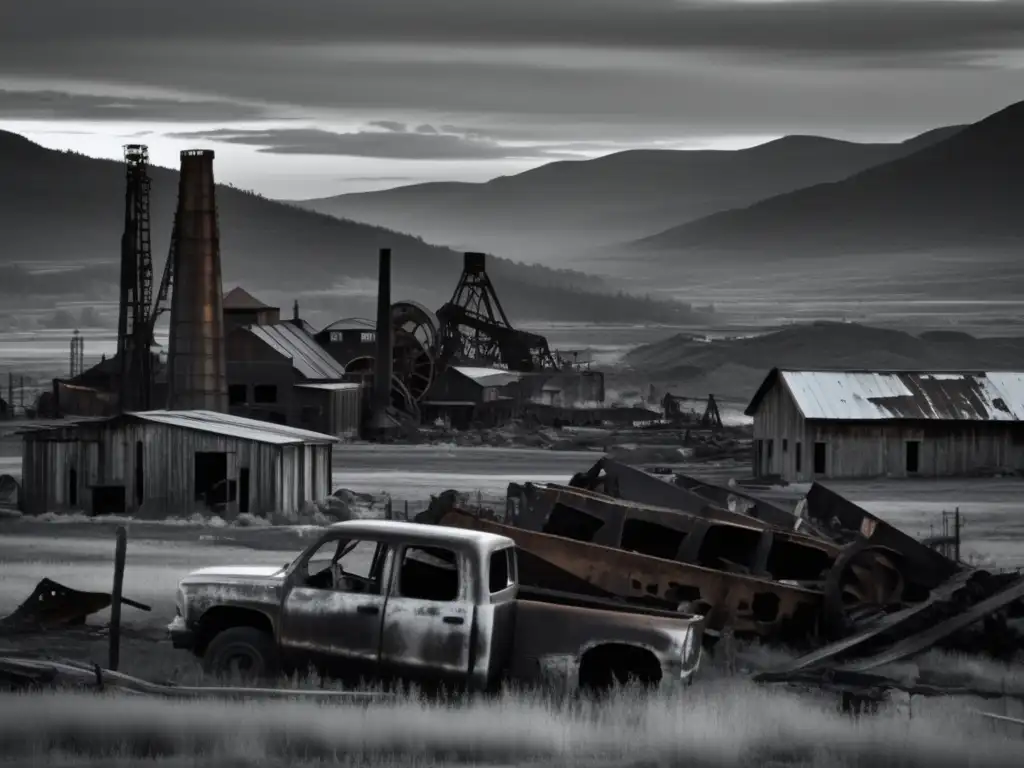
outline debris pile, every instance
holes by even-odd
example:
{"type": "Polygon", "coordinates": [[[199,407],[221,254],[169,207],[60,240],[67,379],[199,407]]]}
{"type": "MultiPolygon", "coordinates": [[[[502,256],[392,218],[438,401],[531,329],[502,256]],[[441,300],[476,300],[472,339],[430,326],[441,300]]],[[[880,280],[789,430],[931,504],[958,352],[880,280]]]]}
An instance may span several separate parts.
{"type": "Polygon", "coordinates": [[[526,586],[562,590],[705,616],[709,642],[728,636],[784,646],[803,654],[794,663],[757,678],[764,682],[836,682],[838,674],[847,686],[861,682],[877,689],[883,667],[933,648],[985,654],[1010,661],[1024,651],[1024,637],[1015,626],[1024,614],[1024,575],[991,573],[956,561],[918,541],[817,482],[793,510],[735,489],[676,474],[653,475],[606,457],[565,485],[545,483],[509,484],[505,510],[474,508],[452,491],[436,496],[418,521],[496,532],[514,539],[519,550],[519,581],[526,586]]]}
{"type": "MultiPolygon", "coordinates": [[[[0,620],[0,632],[7,633],[22,631],[49,630],[83,625],[88,616],[110,607],[113,599],[111,593],[85,592],[69,588],[48,578],[43,578],[29,597],[13,612],[0,620]]],[[[147,612],[152,610],[150,606],[122,597],[120,603],[147,612]]]]}

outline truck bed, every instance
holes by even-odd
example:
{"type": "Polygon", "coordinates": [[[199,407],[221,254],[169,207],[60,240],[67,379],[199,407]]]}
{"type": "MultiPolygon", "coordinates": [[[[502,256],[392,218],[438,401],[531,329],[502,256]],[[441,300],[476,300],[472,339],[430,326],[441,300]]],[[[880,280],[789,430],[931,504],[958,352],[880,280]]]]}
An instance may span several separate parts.
{"type": "Polygon", "coordinates": [[[548,603],[567,606],[646,615],[662,618],[683,619],[693,615],[648,606],[613,598],[598,597],[536,587],[519,585],[517,599],[548,603]]]}

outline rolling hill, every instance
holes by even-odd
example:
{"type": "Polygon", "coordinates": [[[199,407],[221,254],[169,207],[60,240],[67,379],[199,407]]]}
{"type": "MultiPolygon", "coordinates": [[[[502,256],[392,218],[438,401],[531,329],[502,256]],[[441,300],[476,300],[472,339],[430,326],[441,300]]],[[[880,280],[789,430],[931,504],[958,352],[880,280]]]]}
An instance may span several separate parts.
{"type": "Polygon", "coordinates": [[[766,252],[819,257],[842,254],[954,251],[1018,253],[1024,242],[1024,218],[1020,214],[1020,201],[1024,195],[1024,102],[1020,102],[903,157],[894,159],[833,183],[824,183],[767,199],[745,208],[727,211],[685,223],[634,243],[640,251],[661,251],[677,261],[689,253],[756,252],[762,261],[766,252]]]}
{"type": "Polygon", "coordinates": [[[897,144],[862,144],[811,136],[790,136],[745,150],[630,150],[590,160],[553,162],[517,175],[496,178],[485,183],[428,183],[298,202],[303,208],[414,233],[432,242],[444,243],[460,248],[483,249],[514,258],[560,265],[560,253],[634,239],[674,225],[822,182],[837,181],[865,169],[905,155],[956,133],[960,126],[938,129],[897,144]]]}
{"type": "Polygon", "coordinates": [[[874,327],[853,323],[818,322],[791,326],[759,336],[708,341],[683,333],[632,349],[621,362],[645,381],[650,380],[676,388],[677,393],[702,394],[709,392],[739,400],[751,397],[770,368],[870,370],[1018,370],[1024,357],[1024,337],[979,338],[962,332],[932,331],[915,335],[901,331],[874,327]]]}
{"type": "MultiPolygon", "coordinates": [[[[462,254],[427,244],[418,238],[359,223],[341,220],[225,186],[217,187],[224,285],[241,284],[268,299],[290,306],[292,298],[305,295],[304,306],[320,309],[329,319],[363,313],[372,306],[376,277],[377,248],[393,248],[394,298],[413,298],[435,308],[451,296],[462,267],[462,254]]],[[[124,169],[122,163],[46,149],[18,135],[0,131],[0,295],[7,310],[42,300],[107,300],[115,298],[125,190],[124,169]]],[[[600,279],[577,273],[523,265],[496,258],[489,261],[489,272],[513,321],[536,319],[575,321],[607,320],[672,322],[688,313],[683,305],[614,294],[600,279]]],[[[178,171],[151,168],[153,251],[157,280],[164,264],[177,196],[178,171]]]]}

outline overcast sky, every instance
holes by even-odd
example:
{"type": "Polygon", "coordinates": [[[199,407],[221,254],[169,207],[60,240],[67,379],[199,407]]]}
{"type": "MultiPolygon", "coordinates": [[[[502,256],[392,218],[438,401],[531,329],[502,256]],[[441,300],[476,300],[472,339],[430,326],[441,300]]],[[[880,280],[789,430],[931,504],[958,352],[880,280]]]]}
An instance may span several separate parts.
{"type": "Polygon", "coordinates": [[[742,147],[793,132],[859,140],[898,140],[940,125],[972,122],[1024,97],[1024,0],[181,0],[141,3],[137,0],[10,0],[0,16],[0,128],[20,132],[47,146],[77,149],[96,156],[119,157],[122,143],[144,141],[158,163],[176,167],[178,150],[196,146],[218,150],[217,178],[276,197],[303,198],[431,180],[482,180],[555,160],[594,156],[631,147],[742,147]]]}

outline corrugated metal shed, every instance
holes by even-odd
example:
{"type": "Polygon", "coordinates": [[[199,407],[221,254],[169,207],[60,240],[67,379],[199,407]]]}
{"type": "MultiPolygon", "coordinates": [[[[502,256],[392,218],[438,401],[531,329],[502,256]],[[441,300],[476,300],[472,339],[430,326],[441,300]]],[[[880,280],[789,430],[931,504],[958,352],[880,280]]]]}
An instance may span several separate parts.
{"type": "Polygon", "coordinates": [[[500,387],[518,381],[522,378],[520,373],[500,369],[492,368],[461,366],[456,366],[452,369],[483,387],[500,387]]]}
{"type": "Polygon", "coordinates": [[[879,372],[831,371],[797,371],[772,369],[746,410],[747,415],[754,416],[767,392],[780,381],[785,386],[805,419],[829,421],[871,421],[904,420],[995,422],[1014,422],[1024,420],[1024,372],[931,372],[909,371],[879,372]]]}
{"type": "Polygon", "coordinates": [[[239,439],[278,445],[312,445],[338,442],[337,438],[325,434],[233,415],[209,411],[176,411],[159,410],[126,414],[126,416],[150,422],[196,430],[239,439]]]}
{"type": "Polygon", "coordinates": [[[249,326],[247,330],[279,353],[291,359],[294,368],[307,380],[323,380],[340,379],[345,375],[344,367],[316,342],[311,335],[302,329],[288,322],[284,322],[271,325],[259,325],[249,326]]]}

